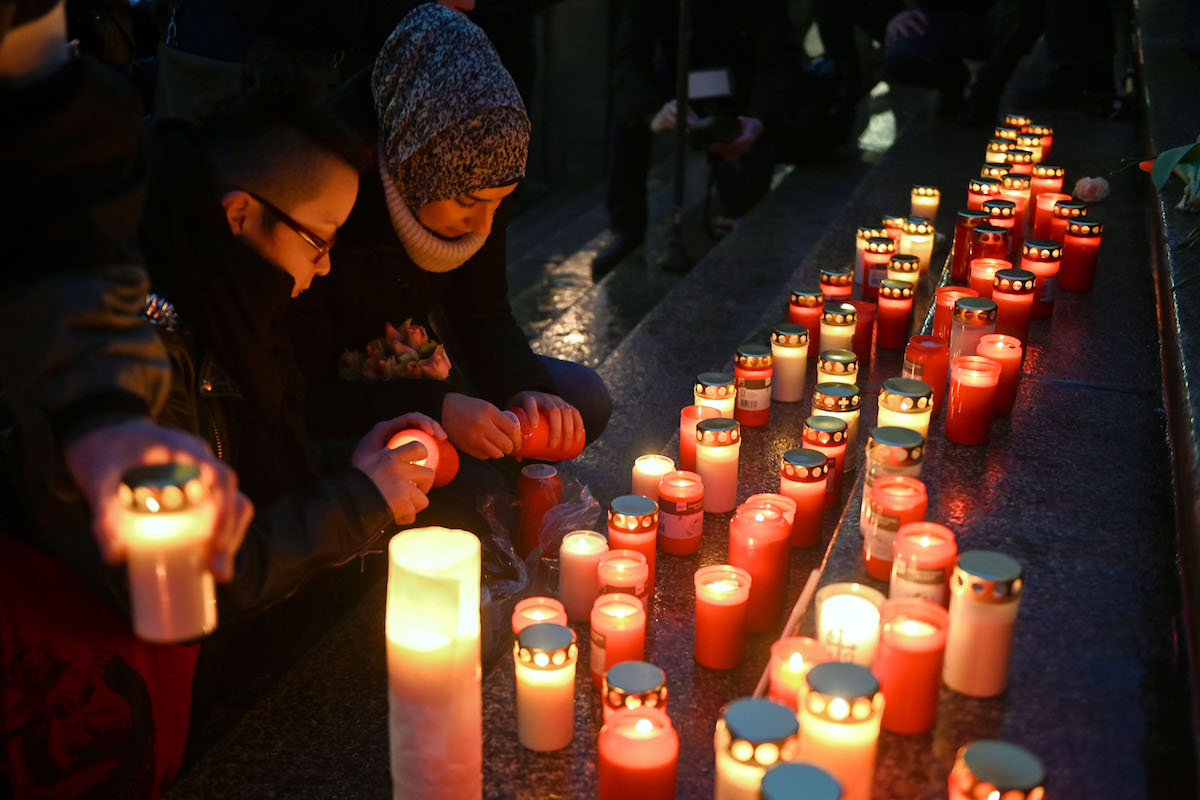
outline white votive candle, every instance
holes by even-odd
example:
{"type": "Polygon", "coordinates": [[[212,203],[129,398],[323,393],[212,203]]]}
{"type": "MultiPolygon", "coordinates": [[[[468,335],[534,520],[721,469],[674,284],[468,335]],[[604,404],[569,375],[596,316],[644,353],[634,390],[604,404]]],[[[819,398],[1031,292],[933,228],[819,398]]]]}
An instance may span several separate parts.
{"type": "Polygon", "coordinates": [[[568,626],[552,623],[538,623],[524,628],[517,637],[514,648],[518,741],[529,750],[546,752],[560,749],[570,744],[574,733],[574,698],[576,663],[578,653],[575,634],[568,626]]]}
{"type": "Polygon", "coordinates": [[[818,638],[826,647],[834,660],[869,666],[873,658],[879,635],[880,607],[885,599],[882,593],[865,585],[854,583],[839,583],[826,586],[819,590],[816,597],[818,638]]]}
{"type": "Polygon", "coordinates": [[[636,457],[632,470],[632,489],[631,494],[643,496],[658,501],[658,487],[663,475],[675,469],[675,462],[667,456],[656,454],[648,454],[636,457]]]}

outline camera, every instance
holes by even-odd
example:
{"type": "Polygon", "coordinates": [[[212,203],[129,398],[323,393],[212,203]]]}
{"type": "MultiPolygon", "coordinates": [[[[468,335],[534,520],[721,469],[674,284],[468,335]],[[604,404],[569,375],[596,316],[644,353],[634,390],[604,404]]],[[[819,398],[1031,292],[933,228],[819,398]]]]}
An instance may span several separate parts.
{"type": "Polygon", "coordinates": [[[711,144],[731,142],[741,135],[741,125],[737,117],[732,115],[714,115],[701,118],[687,129],[687,139],[691,148],[697,150],[707,150],[711,144]]]}

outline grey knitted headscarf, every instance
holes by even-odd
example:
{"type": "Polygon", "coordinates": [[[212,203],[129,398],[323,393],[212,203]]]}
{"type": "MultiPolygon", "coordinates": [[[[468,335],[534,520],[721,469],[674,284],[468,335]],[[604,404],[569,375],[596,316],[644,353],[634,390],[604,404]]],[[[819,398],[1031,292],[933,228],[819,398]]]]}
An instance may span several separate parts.
{"type": "Polygon", "coordinates": [[[383,46],[375,62],[371,83],[379,125],[381,157],[406,206],[414,215],[425,202],[450,199],[469,192],[511,184],[523,178],[531,126],[516,87],[483,31],[463,16],[437,3],[425,3],[407,14],[383,46]]]}

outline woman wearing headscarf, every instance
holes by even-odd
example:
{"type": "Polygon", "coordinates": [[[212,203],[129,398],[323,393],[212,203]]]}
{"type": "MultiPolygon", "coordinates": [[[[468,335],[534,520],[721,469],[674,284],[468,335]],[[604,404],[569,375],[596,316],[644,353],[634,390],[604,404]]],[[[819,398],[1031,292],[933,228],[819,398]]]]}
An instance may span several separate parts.
{"type": "MultiPolygon", "coordinates": [[[[536,356],[514,318],[507,298],[506,211],[503,201],[524,176],[530,127],[520,95],[482,30],[462,16],[430,2],[409,13],[385,43],[370,74],[363,72],[343,87],[336,101],[349,121],[374,144],[375,162],[360,175],[360,200],[340,234],[331,278],[316,282],[293,316],[293,331],[310,385],[310,426],[325,433],[352,434],[402,410],[424,412],[441,421],[452,443],[465,454],[482,459],[501,458],[519,444],[519,428],[501,409],[519,406],[548,424],[552,446],[583,426],[590,441],[604,429],[612,404],[596,372],[577,364],[536,356]],[[406,322],[432,332],[446,343],[454,363],[448,379],[402,379],[376,383],[335,379],[343,352],[360,352],[384,333],[385,325],[406,322]]],[[[369,347],[366,355],[368,378],[378,378],[369,347]]],[[[364,360],[351,358],[348,362],[352,371],[364,360]]]]}

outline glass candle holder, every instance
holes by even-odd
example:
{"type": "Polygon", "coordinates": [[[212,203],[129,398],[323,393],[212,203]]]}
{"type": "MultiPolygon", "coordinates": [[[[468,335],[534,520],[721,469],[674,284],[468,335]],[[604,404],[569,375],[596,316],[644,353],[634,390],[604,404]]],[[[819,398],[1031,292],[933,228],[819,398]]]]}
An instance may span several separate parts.
{"type": "Polygon", "coordinates": [[[932,388],[922,380],[898,377],[886,380],[881,387],[879,398],[878,417],[878,425],[908,428],[918,433],[923,437],[927,437],[932,412],[933,398],[932,388]]]}
{"type": "Polygon", "coordinates": [[[1066,228],[1068,221],[1079,220],[1087,216],[1087,205],[1084,201],[1072,200],[1059,200],[1053,204],[1050,210],[1050,227],[1046,237],[1054,241],[1063,242],[1065,247],[1066,228]]]}
{"type": "Polygon", "coordinates": [[[656,501],[658,497],[658,487],[663,475],[676,469],[674,461],[668,457],[658,454],[646,454],[636,458],[632,469],[631,494],[644,496],[656,501]]]}
{"type": "Polygon", "coordinates": [[[972,210],[960,210],[957,214],[951,258],[951,282],[961,285],[966,285],[969,281],[969,260],[970,238],[971,231],[980,224],[990,224],[990,215],[982,211],[982,198],[978,209],[972,210]]]}
{"type": "Polygon", "coordinates": [[[943,606],[947,605],[949,580],[957,557],[956,537],[949,528],[933,522],[919,521],[902,526],[895,537],[893,544],[893,563],[889,586],[889,597],[894,598],[920,598],[943,606]]]}
{"type": "Polygon", "coordinates": [[[919,478],[903,475],[883,475],[874,480],[869,501],[866,527],[862,529],[864,561],[868,575],[884,582],[889,580],[892,568],[893,544],[896,533],[903,525],[924,520],[928,501],[925,485],[919,478]]]}
{"type": "Polygon", "coordinates": [[[1005,152],[1005,162],[1008,166],[1010,171],[1018,174],[1031,175],[1033,166],[1033,153],[1029,150],[1013,147],[1005,152]]]}
{"type": "Polygon", "coordinates": [[[740,445],[740,426],[735,420],[719,418],[701,421],[697,426],[696,437],[697,446],[696,471],[700,476],[705,488],[704,501],[704,511],[710,513],[725,513],[735,509],[738,484],[738,468],[740,445]]]}
{"type": "Polygon", "coordinates": [[[838,781],[843,791],[842,800],[870,800],[874,774],[876,750],[885,706],[879,682],[869,669],[853,664],[828,662],[814,666],[806,678],[807,688],[800,704],[799,714],[801,734],[798,760],[825,769],[838,781]]]}
{"type": "Polygon", "coordinates": [[[1061,262],[1062,248],[1059,243],[1047,240],[1029,239],[1023,244],[1020,268],[1035,275],[1037,290],[1031,313],[1032,318],[1036,319],[1049,317],[1052,313],[1057,292],[1058,280],[1061,262]]]}
{"type": "Polygon", "coordinates": [[[851,470],[857,466],[857,437],[861,406],[861,395],[858,386],[842,384],[818,384],[814,389],[812,406],[813,414],[841,419],[846,423],[846,437],[847,449],[843,465],[844,470],[851,470]]]}
{"type": "Polygon", "coordinates": [[[776,510],[783,514],[790,529],[794,521],[797,508],[796,502],[782,493],[769,493],[765,492],[751,495],[738,507],[738,511],[758,507],[764,507],[776,510]]]}
{"type": "Polygon", "coordinates": [[[1020,130],[1024,130],[1030,123],[1030,116],[1018,113],[1007,113],[1004,118],[1004,124],[1010,126],[1016,127],[1020,130]]]}
{"type": "Polygon", "coordinates": [[[773,361],[773,370],[771,388],[771,400],[781,402],[797,402],[803,399],[809,343],[808,331],[804,326],[792,323],[780,323],[774,326],[771,335],[771,349],[773,361]]]}
{"type": "Polygon", "coordinates": [[[868,240],[863,256],[864,260],[866,281],[863,287],[863,298],[872,302],[876,296],[879,283],[886,278],[887,270],[891,258],[897,251],[897,243],[889,237],[876,237],[868,240]]]}
{"type": "Polygon", "coordinates": [[[793,288],[790,293],[789,310],[789,323],[803,326],[807,331],[809,338],[809,346],[814,352],[819,352],[820,326],[824,302],[824,297],[819,286],[803,286],[793,288]]]}
{"type": "Polygon", "coordinates": [[[746,570],[751,580],[746,609],[746,626],[749,631],[758,632],[769,630],[778,625],[786,593],[789,563],[790,535],[791,525],[780,510],[763,506],[748,507],[742,506],[730,521],[729,536],[729,561],[731,565],[746,570]]]}
{"type": "Polygon", "coordinates": [[[1012,243],[1020,241],[1023,237],[1023,231],[1017,227],[1017,203],[1002,196],[997,198],[990,198],[983,203],[982,210],[989,215],[989,224],[995,227],[1002,228],[1009,232],[1008,240],[1010,247],[1010,253],[1005,253],[1003,257],[1010,255],[1012,243]]]}
{"type": "Polygon", "coordinates": [[[590,649],[590,666],[593,685],[600,690],[604,673],[614,665],[622,662],[643,660],[646,617],[645,607],[637,597],[622,592],[598,595],[590,615],[591,638],[590,649]]]}
{"type": "Polygon", "coordinates": [[[923,218],[932,221],[936,220],[940,199],[940,191],[936,186],[922,185],[914,185],[910,192],[910,216],[923,218]]]}
{"type": "Polygon", "coordinates": [[[539,752],[550,752],[564,748],[571,743],[574,733],[575,676],[578,651],[575,632],[563,624],[543,622],[527,626],[518,633],[514,648],[517,724],[517,739],[524,748],[539,752]]]}
{"type": "Polygon", "coordinates": [[[119,494],[121,535],[127,551],[127,572],[134,632],[144,641],[166,643],[192,640],[212,632],[217,626],[217,608],[214,579],[208,565],[208,546],[215,516],[215,507],[195,464],[176,462],[136,467],[124,473],[119,494]]]}
{"type": "Polygon", "coordinates": [[[645,607],[648,599],[648,589],[651,579],[650,569],[645,555],[638,551],[627,549],[610,549],[602,555],[597,565],[597,572],[600,596],[608,594],[624,594],[632,597],[645,607]]]}
{"type": "Polygon", "coordinates": [[[734,414],[736,401],[735,378],[733,373],[710,371],[699,374],[694,385],[694,404],[712,407],[719,412],[720,417],[733,418],[734,414]]]}
{"type": "Polygon", "coordinates": [[[815,639],[797,636],[780,638],[771,646],[768,670],[769,680],[768,698],[790,709],[797,709],[802,689],[809,671],[814,665],[832,660],[829,652],[825,646],[815,639]]]}
{"type": "Polygon", "coordinates": [[[600,533],[588,530],[577,530],[564,536],[559,548],[559,579],[558,594],[570,622],[587,620],[596,597],[601,593],[597,569],[602,557],[608,550],[608,540],[600,533]]]}
{"type": "Polygon", "coordinates": [[[918,257],[910,254],[900,253],[892,256],[889,262],[885,280],[902,281],[910,284],[915,290],[919,281],[921,271],[918,257]]]}
{"type": "MultiPolygon", "coordinates": [[[[1030,191],[1031,197],[1035,202],[1037,197],[1044,193],[1062,193],[1065,174],[1065,169],[1059,166],[1042,163],[1035,164],[1030,178],[1031,182],[1030,191]]],[[[1047,148],[1043,142],[1043,151],[1047,148]]]]}
{"type": "Polygon", "coordinates": [[[911,429],[889,426],[878,426],[871,429],[865,450],[865,462],[864,483],[860,508],[860,530],[866,530],[869,520],[871,492],[876,480],[886,475],[905,475],[918,478],[922,467],[925,448],[925,437],[911,429]]]}
{"type": "Polygon", "coordinates": [[[992,293],[996,273],[1002,270],[1012,268],[1012,263],[1006,259],[1000,258],[973,258],[970,263],[970,287],[976,291],[978,297],[990,298],[992,293]]]}
{"type": "Polygon", "coordinates": [[[676,776],[679,747],[678,735],[665,711],[659,709],[640,708],[623,710],[613,715],[601,728],[598,740],[597,757],[598,800],[627,800],[633,797],[648,800],[673,800],[676,795],[676,776]]]}
{"type": "Polygon", "coordinates": [[[852,350],[838,349],[836,350],[826,350],[820,353],[817,360],[816,377],[817,383],[843,383],[856,385],[859,371],[858,355],[852,350]]]}
{"type": "Polygon", "coordinates": [[[1022,341],[1028,341],[1030,320],[1037,295],[1036,276],[1031,272],[1020,269],[1004,268],[995,273],[991,296],[997,307],[997,316],[996,329],[998,333],[1015,337],[1022,341]]]}
{"type": "Polygon", "coordinates": [[[912,325],[912,314],[915,290],[913,284],[903,281],[885,280],[880,284],[878,304],[877,343],[882,350],[898,350],[904,348],[912,325]]]}
{"type": "Polygon", "coordinates": [[[439,482],[437,473],[439,472],[441,448],[437,439],[424,431],[419,429],[409,429],[398,432],[390,438],[387,444],[388,449],[396,449],[411,442],[419,442],[424,448],[427,454],[424,458],[411,462],[416,465],[426,467],[435,473],[435,486],[439,487],[448,484],[449,479],[444,482],[439,482]]]}
{"type": "MultiPolygon", "coordinates": [[[[951,325],[951,334],[949,343],[951,363],[960,356],[968,356],[974,353],[981,336],[995,332],[996,311],[997,307],[993,300],[980,297],[961,297],[955,301],[951,325]]],[[[950,380],[953,381],[953,371],[950,380]]]]}
{"type": "Polygon", "coordinates": [[[1014,241],[1021,241],[1027,236],[1027,226],[1031,221],[1028,213],[1031,196],[1031,180],[1030,176],[1013,173],[1007,173],[1001,177],[1002,184],[1001,197],[1012,202],[1016,205],[1014,231],[1014,241]]]}
{"type": "Polygon", "coordinates": [[[1035,122],[1031,122],[1026,127],[1025,132],[1030,134],[1039,136],[1041,138],[1042,158],[1038,161],[1043,161],[1050,157],[1053,140],[1053,127],[1045,124],[1035,122]]]}
{"type": "Polygon", "coordinates": [[[762,800],[794,800],[799,797],[805,800],[842,800],[842,788],[835,778],[825,770],[809,764],[797,763],[782,763],[768,769],[764,775],[760,788],[762,800]]]}
{"type": "Polygon", "coordinates": [[[847,424],[845,420],[830,416],[813,415],[805,421],[802,435],[803,449],[815,451],[824,455],[827,461],[825,492],[823,503],[823,508],[835,508],[841,497],[841,484],[847,449],[847,424]]]}
{"type": "Polygon", "coordinates": [[[710,406],[698,405],[690,405],[682,408],[680,415],[679,456],[679,468],[686,470],[694,470],[696,463],[696,426],[701,420],[721,417],[720,411],[710,406]]]}
{"type": "Polygon", "coordinates": [[[772,349],[765,345],[754,343],[745,343],[738,347],[735,354],[734,364],[736,387],[736,400],[734,417],[741,425],[751,427],[760,427],[768,424],[770,413],[773,360],[772,349]]]}
{"type": "Polygon", "coordinates": [[[796,509],[792,525],[790,541],[792,546],[802,548],[814,546],[820,541],[823,508],[824,509],[828,474],[831,467],[825,453],[813,449],[797,448],[785,452],[782,457],[780,471],[780,493],[794,501],[796,509]]]}
{"type": "Polygon", "coordinates": [[[989,178],[1000,180],[1005,175],[1010,173],[1006,164],[1000,164],[984,163],[981,168],[979,173],[980,177],[989,178]]]}
{"type": "Polygon", "coordinates": [[[968,263],[978,258],[995,258],[1007,260],[1010,254],[1009,249],[1011,234],[1008,229],[994,225],[990,223],[976,226],[971,232],[968,255],[968,263]]]}
{"type": "Polygon", "coordinates": [[[986,444],[989,440],[995,398],[1000,372],[999,365],[987,358],[976,356],[962,356],[952,359],[945,433],[949,441],[965,445],[986,444]]]}
{"type": "Polygon", "coordinates": [[[648,570],[648,574],[644,599],[648,602],[654,593],[659,515],[657,502],[641,495],[625,495],[616,497],[611,501],[607,514],[607,530],[610,547],[615,551],[630,550],[642,554],[645,558],[648,570]]]}
{"type": "Polygon", "coordinates": [[[978,740],[960,748],[949,776],[949,800],[971,800],[996,797],[1005,800],[1045,800],[1045,770],[1040,760],[1026,749],[1002,740],[978,740]]]}
{"type": "Polygon", "coordinates": [[[560,601],[549,597],[536,596],[523,599],[516,603],[511,620],[512,631],[514,635],[518,634],[525,628],[534,624],[544,623],[567,624],[567,617],[564,605],[560,601]]]}
{"type": "Polygon", "coordinates": [[[820,287],[826,303],[842,301],[852,296],[854,274],[852,267],[838,266],[831,266],[820,269],[820,287]]]}
{"type": "Polygon", "coordinates": [[[753,578],[745,569],[730,565],[718,565],[699,568],[694,575],[695,595],[695,618],[694,657],[696,662],[711,669],[731,669],[741,664],[744,658],[748,600],[753,578]]]}
{"type": "Polygon", "coordinates": [[[934,243],[934,227],[931,220],[918,217],[911,217],[906,219],[898,252],[918,256],[922,274],[929,269],[934,243]]]}
{"type": "Polygon", "coordinates": [[[848,304],[854,307],[856,312],[854,333],[852,347],[858,357],[860,365],[869,362],[871,357],[877,308],[875,303],[862,300],[849,300],[848,304]]]}
{"type": "Polygon", "coordinates": [[[1092,219],[1074,219],[1067,221],[1059,277],[1059,286],[1064,290],[1076,292],[1090,291],[1094,282],[1097,258],[1103,232],[1103,223],[1092,219]]]}
{"type": "Polygon", "coordinates": [[[825,304],[821,319],[821,342],[824,350],[844,349],[849,350],[853,349],[857,312],[854,306],[841,302],[825,304]]]}
{"type": "Polygon", "coordinates": [[[608,722],[618,713],[625,710],[652,709],[666,710],[668,703],[668,691],[666,674],[660,667],[645,661],[626,661],[612,666],[605,674],[601,694],[601,703],[604,722],[608,722]]]}
{"type": "MultiPolygon", "coordinates": [[[[962,297],[978,297],[978,291],[965,286],[945,286],[938,288],[935,292],[935,308],[931,335],[947,344],[949,343],[952,325],[953,309],[956,301],[962,297]]],[[[968,279],[964,279],[965,284],[968,279]]]]}
{"type": "Polygon", "coordinates": [[[659,483],[659,534],[658,543],[665,552],[676,555],[690,555],[699,549],[702,535],[704,486],[701,478],[697,473],[679,470],[666,473],[659,483]]]}
{"type": "Polygon", "coordinates": [[[961,694],[977,697],[993,697],[1003,692],[1007,683],[1013,633],[1023,587],[1021,563],[999,552],[971,550],[960,555],[950,583],[950,626],[942,678],[948,687],[961,694]]]}
{"type": "Polygon", "coordinates": [[[1011,140],[993,137],[988,141],[985,152],[985,162],[997,164],[1009,164],[1007,157],[1008,151],[1014,148],[1015,142],[1011,140]]]}
{"type": "Polygon", "coordinates": [[[982,336],[975,355],[990,359],[1000,366],[1000,375],[996,391],[993,412],[996,417],[1008,417],[1012,412],[1017,395],[1023,352],[1021,340],[1013,336],[998,333],[982,336]]]}
{"type": "Polygon", "coordinates": [[[1019,127],[1004,125],[999,125],[994,128],[993,138],[1007,139],[1015,142],[1021,131],[1019,127]]]}
{"type": "Polygon", "coordinates": [[[856,583],[834,583],[817,590],[815,601],[817,612],[816,628],[819,640],[825,645],[834,660],[854,663],[866,667],[872,663],[878,638],[879,622],[879,609],[885,598],[881,592],[870,587],[856,583]]]}
{"type": "Polygon", "coordinates": [[[969,210],[982,211],[982,205],[984,201],[990,198],[999,196],[1002,186],[1000,179],[981,176],[977,178],[973,178],[968,181],[967,206],[969,210]]]}
{"type": "Polygon", "coordinates": [[[1072,199],[1070,195],[1059,192],[1044,191],[1036,195],[1034,202],[1034,216],[1033,237],[1040,239],[1047,239],[1061,243],[1061,234],[1056,240],[1051,234],[1051,213],[1054,206],[1061,201],[1068,201],[1072,199]]]}
{"type": "Polygon", "coordinates": [[[886,237],[892,239],[898,248],[903,234],[904,223],[907,218],[905,215],[889,215],[882,215],[881,220],[886,237]]]}
{"type": "Polygon", "coordinates": [[[922,381],[931,387],[933,410],[935,414],[943,408],[947,389],[949,358],[949,347],[945,340],[931,335],[919,335],[911,337],[905,349],[902,377],[922,381]]]}
{"type": "Polygon", "coordinates": [[[795,760],[799,725],[795,712],[771,700],[755,698],[742,698],[729,703],[723,708],[715,729],[714,744],[716,759],[715,800],[757,800],[760,796],[760,784],[767,769],[779,763],[795,760]]]}
{"type": "Polygon", "coordinates": [[[1043,160],[1044,154],[1044,150],[1041,136],[1027,131],[1026,133],[1020,134],[1016,137],[1015,144],[1019,150],[1028,151],[1031,155],[1031,164],[1038,164],[1043,160]]]}
{"type": "Polygon", "coordinates": [[[864,255],[869,240],[873,238],[889,238],[886,228],[878,226],[859,226],[856,233],[855,283],[861,287],[866,285],[866,266],[864,255]]]}
{"type": "Polygon", "coordinates": [[[886,702],[881,727],[893,733],[906,734],[924,733],[932,729],[936,716],[949,615],[943,607],[918,598],[902,598],[886,600],[881,609],[881,624],[880,639],[871,670],[878,679],[886,702]]]}

